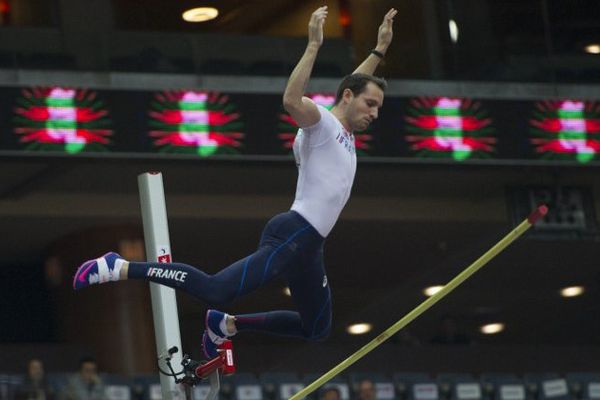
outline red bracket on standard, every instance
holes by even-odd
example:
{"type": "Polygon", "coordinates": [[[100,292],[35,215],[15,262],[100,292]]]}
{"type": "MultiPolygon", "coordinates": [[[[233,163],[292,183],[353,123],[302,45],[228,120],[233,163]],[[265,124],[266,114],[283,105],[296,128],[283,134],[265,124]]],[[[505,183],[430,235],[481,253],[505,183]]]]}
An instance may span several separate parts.
{"type": "Polygon", "coordinates": [[[230,375],[234,373],[236,369],[234,359],[232,342],[230,340],[226,340],[222,344],[218,346],[219,355],[196,368],[195,372],[196,376],[202,379],[208,378],[211,374],[217,370],[223,375],[230,375]]]}

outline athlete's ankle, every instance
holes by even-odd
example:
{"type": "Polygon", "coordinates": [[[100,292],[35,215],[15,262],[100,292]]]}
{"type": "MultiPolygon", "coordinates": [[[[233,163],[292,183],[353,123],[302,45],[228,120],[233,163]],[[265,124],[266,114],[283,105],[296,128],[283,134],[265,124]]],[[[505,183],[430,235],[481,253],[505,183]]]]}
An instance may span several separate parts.
{"type": "Polygon", "coordinates": [[[237,329],[235,323],[235,316],[231,315],[228,315],[227,318],[226,324],[227,336],[233,336],[237,333],[237,329]]]}
{"type": "Polygon", "coordinates": [[[128,278],[129,265],[129,261],[123,261],[119,274],[119,279],[122,280],[127,280],[128,278]]]}

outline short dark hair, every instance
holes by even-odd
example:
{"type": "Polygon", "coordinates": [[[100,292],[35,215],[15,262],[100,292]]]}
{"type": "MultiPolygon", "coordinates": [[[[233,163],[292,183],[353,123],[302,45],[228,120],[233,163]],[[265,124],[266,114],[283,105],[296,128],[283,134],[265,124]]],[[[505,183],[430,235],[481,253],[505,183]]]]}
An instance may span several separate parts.
{"type": "Polygon", "coordinates": [[[96,365],[97,365],[97,362],[95,358],[91,356],[87,355],[82,357],[79,360],[79,369],[81,369],[85,363],[92,363],[96,365]]]}
{"type": "Polygon", "coordinates": [[[371,75],[360,73],[356,73],[345,76],[342,80],[337,90],[336,98],[335,102],[336,106],[341,100],[343,96],[345,89],[350,89],[355,96],[357,96],[364,92],[366,87],[369,82],[373,82],[375,84],[384,92],[387,87],[387,82],[382,78],[376,77],[371,75]]]}

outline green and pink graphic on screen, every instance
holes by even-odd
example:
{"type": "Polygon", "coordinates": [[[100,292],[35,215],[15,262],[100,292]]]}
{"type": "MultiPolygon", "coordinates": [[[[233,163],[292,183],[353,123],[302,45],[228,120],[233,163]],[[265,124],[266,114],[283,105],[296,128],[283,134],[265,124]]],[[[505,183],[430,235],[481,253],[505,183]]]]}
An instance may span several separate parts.
{"type": "Polygon", "coordinates": [[[406,135],[406,140],[411,143],[410,148],[418,157],[435,158],[450,158],[456,161],[462,161],[474,158],[490,158],[495,151],[496,139],[493,135],[491,120],[478,102],[468,99],[444,97],[430,98],[423,97],[411,99],[406,118],[408,135],[406,135]]]}
{"type": "MultiPolygon", "coordinates": [[[[286,112],[282,110],[279,117],[280,121],[278,128],[279,132],[278,136],[283,142],[283,147],[288,150],[292,148],[298,128],[296,121],[286,112]]],[[[372,135],[368,133],[369,129],[365,130],[367,131],[354,133],[356,153],[363,156],[368,154],[370,147],[368,143],[372,140],[372,135]]],[[[316,104],[320,105],[329,110],[331,110],[335,103],[335,95],[326,93],[313,93],[306,96],[313,100],[316,104]]]]}
{"type": "Polygon", "coordinates": [[[110,142],[109,138],[113,132],[108,128],[111,124],[108,114],[101,101],[97,99],[97,93],[89,90],[58,87],[24,88],[22,94],[17,100],[18,105],[15,109],[14,132],[20,136],[20,142],[25,145],[27,150],[50,151],[57,151],[69,153],[77,153],[85,151],[106,151],[110,142]]]}
{"type": "Polygon", "coordinates": [[[541,101],[536,103],[532,118],[530,122],[533,137],[530,142],[536,147],[535,151],[544,158],[551,159],[574,160],[580,163],[587,163],[599,158],[600,148],[600,104],[589,101],[567,100],[541,101]]]}
{"type": "Polygon", "coordinates": [[[156,94],[149,113],[151,130],[149,134],[153,139],[154,145],[159,148],[161,152],[191,154],[206,157],[214,155],[237,154],[241,146],[244,135],[241,131],[243,124],[240,118],[240,114],[236,112],[236,106],[229,101],[229,97],[216,92],[177,90],[179,91],[166,91],[156,94]]]}

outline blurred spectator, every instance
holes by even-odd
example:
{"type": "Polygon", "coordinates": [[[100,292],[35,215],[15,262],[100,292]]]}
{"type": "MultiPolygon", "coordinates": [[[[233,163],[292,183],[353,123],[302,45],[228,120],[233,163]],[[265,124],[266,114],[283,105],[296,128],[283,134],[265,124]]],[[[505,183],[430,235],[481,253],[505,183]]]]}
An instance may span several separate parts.
{"type": "Polygon", "coordinates": [[[85,357],[80,360],[79,368],[79,372],[74,375],[64,389],[62,395],[61,400],[107,400],[105,393],[105,388],[97,373],[97,362],[92,357],[85,357]]]}
{"type": "Polygon", "coordinates": [[[321,400],[341,400],[341,397],[339,389],[335,387],[331,387],[324,389],[321,394],[321,400]]]}
{"type": "Polygon", "coordinates": [[[46,380],[44,368],[42,361],[38,359],[31,359],[28,363],[25,377],[22,384],[16,389],[15,400],[52,400],[55,398],[53,389],[48,384],[46,380]]]}
{"type": "Polygon", "coordinates": [[[376,398],[375,393],[375,389],[374,384],[371,380],[365,379],[359,383],[358,388],[357,399],[360,400],[375,400],[376,398]]]}
{"type": "Polygon", "coordinates": [[[447,316],[442,318],[438,332],[430,341],[430,343],[435,344],[442,344],[453,345],[451,344],[463,345],[470,344],[471,340],[469,336],[464,333],[459,331],[456,321],[452,318],[447,316]]]}

